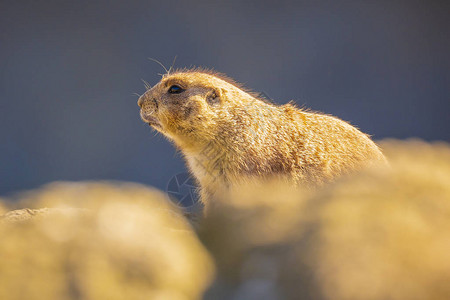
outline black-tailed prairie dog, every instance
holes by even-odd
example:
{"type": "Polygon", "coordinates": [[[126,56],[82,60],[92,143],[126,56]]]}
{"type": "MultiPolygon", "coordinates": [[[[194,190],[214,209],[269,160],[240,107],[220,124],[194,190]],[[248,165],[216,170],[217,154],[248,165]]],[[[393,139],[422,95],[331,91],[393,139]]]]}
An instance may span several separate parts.
{"type": "Polygon", "coordinates": [[[379,162],[385,163],[385,158],[376,145],[368,136],[346,122],[331,116],[307,111],[296,107],[291,103],[283,105],[277,105],[270,103],[224,75],[203,69],[184,69],[168,73],[162,77],[161,81],[144,93],[138,100],[142,120],[174,142],[184,155],[190,170],[200,185],[202,203],[207,204],[208,200],[229,188],[254,179],[283,178],[298,186],[308,186],[326,183],[340,176],[379,162]]]}

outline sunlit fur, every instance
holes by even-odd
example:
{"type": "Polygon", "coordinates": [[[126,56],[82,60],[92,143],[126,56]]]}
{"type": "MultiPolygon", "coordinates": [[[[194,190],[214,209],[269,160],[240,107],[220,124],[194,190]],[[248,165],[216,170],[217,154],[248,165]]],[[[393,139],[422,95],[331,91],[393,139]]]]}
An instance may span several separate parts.
{"type": "Polygon", "coordinates": [[[385,162],[384,156],[368,136],[349,124],[332,116],[311,112],[297,108],[292,103],[280,106],[261,99],[224,75],[201,69],[187,70],[183,69],[164,75],[161,81],[139,98],[142,119],[173,141],[183,154],[189,167],[201,186],[203,203],[219,194],[231,186],[255,178],[280,177],[296,185],[316,185],[331,181],[342,175],[346,174],[377,162],[385,162]],[[168,88],[174,84],[181,86],[185,91],[179,94],[168,94],[168,88]]]}

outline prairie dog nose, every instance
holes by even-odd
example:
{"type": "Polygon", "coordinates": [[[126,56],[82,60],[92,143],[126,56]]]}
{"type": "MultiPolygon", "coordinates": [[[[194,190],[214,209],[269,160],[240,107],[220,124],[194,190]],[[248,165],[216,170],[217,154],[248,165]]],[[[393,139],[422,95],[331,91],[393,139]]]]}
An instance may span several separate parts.
{"type": "Polygon", "coordinates": [[[142,107],[144,100],[144,95],[143,95],[139,97],[138,102],[137,101],[138,106],[142,108],[142,107]]]}

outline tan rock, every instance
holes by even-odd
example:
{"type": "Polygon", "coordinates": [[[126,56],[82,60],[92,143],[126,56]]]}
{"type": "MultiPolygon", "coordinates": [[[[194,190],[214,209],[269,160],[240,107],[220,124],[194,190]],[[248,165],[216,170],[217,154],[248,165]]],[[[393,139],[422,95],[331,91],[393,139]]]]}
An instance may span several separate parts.
{"type": "Polygon", "coordinates": [[[336,300],[359,299],[396,299],[450,299],[450,194],[450,146],[445,143],[430,144],[418,141],[383,141],[381,145],[391,164],[391,168],[366,171],[355,176],[344,178],[318,191],[303,193],[276,186],[261,187],[252,194],[247,193],[222,202],[220,206],[213,209],[203,225],[203,238],[218,262],[219,278],[212,292],[213,297],[226,290],[228,294],[240,299],[263,292],[265,299],[331,299],[336,300]]]}
{"type": "Polygon", "coordinates": [[[10,300],[21,299],[109,299],[199,299],[211,280],[213,273],[212,261],[188,223],[176,208],[172,206],[162,193],[141,185],[118,183],[55,183],[38,190],[23,194],[21,204],[34,208],[13,211],[6,214],[0,228],[0,299],[10,300]],[[48,207],[41,210],[35,207],[48,207]]]}

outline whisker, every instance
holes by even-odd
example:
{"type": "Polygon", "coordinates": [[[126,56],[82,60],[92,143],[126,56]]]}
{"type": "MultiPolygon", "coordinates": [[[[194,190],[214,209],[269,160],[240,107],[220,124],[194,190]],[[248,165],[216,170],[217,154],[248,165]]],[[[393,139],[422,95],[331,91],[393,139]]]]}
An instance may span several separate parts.
{"type": "Polygon", "coordinates": [[[144,83],[144,87],[148,90],[151,89],[151,85],[146,81],[143,79],[140,80],[144,83]]]}
{"type": "Polygon", "coordinates": [[[159,61],[153,58],[148,58],[151,60],[159,64],[166,72],[168,74],[169,72],[165,66],[159,61]]]}
{"type": "Polygon", "coordinates": [[[173,60],[172,64],[169,69],[168,74],[170,74],[170,73],[173,69],[175,62],[177,58],[177,56],[176,54],[173,60]]]}

